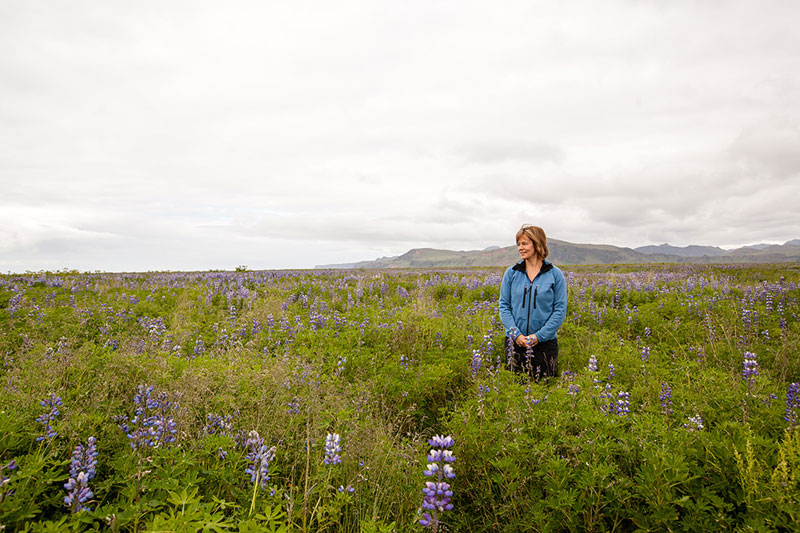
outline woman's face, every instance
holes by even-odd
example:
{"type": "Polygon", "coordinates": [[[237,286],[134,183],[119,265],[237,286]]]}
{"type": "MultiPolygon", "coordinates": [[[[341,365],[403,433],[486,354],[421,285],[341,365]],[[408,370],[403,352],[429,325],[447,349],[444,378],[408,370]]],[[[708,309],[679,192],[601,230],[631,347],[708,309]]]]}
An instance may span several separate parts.
{"type": "Polygon", "coordinates": [[[534,259],[535,255],[533,243],[528,236],[522,235],[517,243],[519,253],[521,258],[525,260],[534,259]]]}

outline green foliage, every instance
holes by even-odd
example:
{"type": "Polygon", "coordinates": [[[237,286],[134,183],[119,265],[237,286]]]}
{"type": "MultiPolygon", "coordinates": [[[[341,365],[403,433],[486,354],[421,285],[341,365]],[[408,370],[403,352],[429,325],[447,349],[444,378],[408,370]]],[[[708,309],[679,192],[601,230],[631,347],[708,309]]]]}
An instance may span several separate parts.
{"type": "Polygon", "coordinates": [[[570,309],[559,335],[561,377],[532,382],[503,370],[504,337],[496,309],[501,269],[428,271],[259,272],[240,267],[234,272],[121,274],[63,272],[0,276],[0,461],[0,526],[19,531],[316,531],[381,532],[418,530],[427,438],[439,433],[455,437],[454,510],[441,514],[442,531],[648,531],[793,530],[800,519],[800,430],[784,421],[786,386],[800,380],[799,270],[793,266],[630,266],[566,268],[570,309]],[[174,423],[176,441],[135,449],[121,427],[136,417],[138,385],[150,385],[174,404],[157,423],[174,423]],[[72,449],[92,435],[97,438],[99,455],[88,510],[72,514],[63,502],[72,449]],[[265,488],[251,483],[245,440],[253,429],[276,451],[265,488]],[[41,442],[40,402],[53,392],[64,400],[52,425],[58,436],[41,442]],[[325,435],[342,434],[341,464],[323,465],[325,435]],[[742,379],[743,352],[756,353],[759,367],[752,384],[742,379]],[[623,394],[630,394],[626,412],[614,411],[623,394]],[[671,387],[669,406],[662,405],[663,383],[671,387]],[[590,354],[598,360],[597,372],[587,369],[590,354]]]}

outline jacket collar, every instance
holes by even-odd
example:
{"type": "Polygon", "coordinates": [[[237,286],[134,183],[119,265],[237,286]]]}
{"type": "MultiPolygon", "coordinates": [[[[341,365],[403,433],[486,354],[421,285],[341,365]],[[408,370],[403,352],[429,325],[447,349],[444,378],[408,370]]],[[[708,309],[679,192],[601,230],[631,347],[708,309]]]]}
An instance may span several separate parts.
{"type": "MultiPolygon", "coordinates": [[[[520,260],[511,268],[514,270],[519,271],[526,274],[525,264],[525,260],[520,260]]],[[[544,273],[552,269],[553,265],[549,262],[547,260],[543,260],[542,266],[539,273],[544,273]]]]}

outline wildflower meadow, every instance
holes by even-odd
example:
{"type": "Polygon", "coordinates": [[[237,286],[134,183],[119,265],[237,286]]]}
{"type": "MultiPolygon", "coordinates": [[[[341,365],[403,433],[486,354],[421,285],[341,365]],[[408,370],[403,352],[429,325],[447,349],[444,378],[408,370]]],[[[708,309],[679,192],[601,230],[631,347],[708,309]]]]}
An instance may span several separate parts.
{"type": "Polygon", "coordinates": [[[568,285],[568,314],[559,334],[559,376],[537,380],[507,371],[508,353],[496,306],[503,269],[371,270],[106,273],[46,272],[0,275],[0,531],[239,531],[243,532],[542,531],[787,531],[800,529],[800,264],[748,266],[676,265],[563,267],[568,285]]]}

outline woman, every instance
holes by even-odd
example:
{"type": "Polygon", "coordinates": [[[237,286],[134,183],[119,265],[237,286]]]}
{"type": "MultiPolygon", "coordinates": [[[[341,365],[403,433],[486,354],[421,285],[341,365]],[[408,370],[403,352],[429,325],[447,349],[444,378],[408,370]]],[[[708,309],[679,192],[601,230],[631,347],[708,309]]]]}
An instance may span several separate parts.
{"type": "Polygon", "coordinates": [[[549,254],[544,230],[537,226],[523,225],[515,236],[521,260],[506,270],[502,281],[499,300],[499,309],[501,320],[505,328],[507,342],[513,343],[513,353],[509,349],[509,367],[516,372],[525,372],[537,379],[542,376],[554,376],[558,374],[557,358],[558,352],[557,331],[566,316],[567,302],[566,282],[561,270],[545,260],[549,254]]]}

